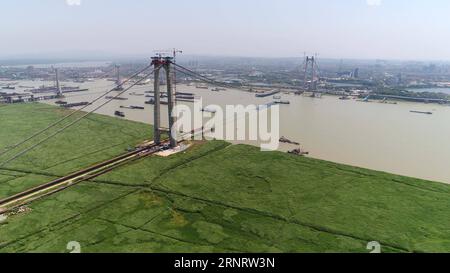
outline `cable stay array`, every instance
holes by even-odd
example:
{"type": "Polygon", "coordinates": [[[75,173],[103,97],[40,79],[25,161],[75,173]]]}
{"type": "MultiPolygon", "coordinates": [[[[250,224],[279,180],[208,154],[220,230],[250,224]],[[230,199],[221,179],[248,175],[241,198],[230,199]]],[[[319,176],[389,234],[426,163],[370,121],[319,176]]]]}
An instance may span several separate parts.
{"type": "Polygon", "coordinates": [[[54,127],[85,109],[90,105],[98,101],[114,91],[119,87],[121,87],[151,67],[150,64],[143,69],[135,73],[129,78],[118,85],[116,85],[111,89],[93,100],[88,104],[72,112],[39,131],[22,140],[14,145],[3,148],[0,153],[0,157],[12,150],[24,144],[38,136],[42,135],[44,133],[48,130],[54,127]]]}
{"type": "MultiPolygon", "coordinates": [[[[78,109],[73,111],[60,119],[52,123],[48,126],[15,144],[5,148],[0,153],[0,157],[41,135],[77,114],[81,112],[91,105],[97,102],[106,96],[119,88],[123,90],[110,98],[105,102],[85,113],[78,118],[59,129],[31,146],[23,150],[6,160],[0,163],[0,168],[14,161],[65,131],[67,129],[75,125],[88,116],[97,111],[106,105],[145,80],[153,74],[155,70],[156,70],[162,67],[156,65],[150,73],[145,74],[145,76],[136,81],[134,81],[127,88],[123,88],[123,86],[136,78],[154,65],[150,64],[135,73],[106,92],[103,93],[88,104],[78,109]]],[[[233,89],[237,89],[248,92],[252,87],[250,85],[248,89],[240,86],[218,81],[200,74],[178,64],[171,62],[171,63],[175,68],[174,70],[194,78],[202,82],[216,86],[233,89]]],[[[201,127],[203,128],[198,128],[192,132],[187,133],[181,136],[192,134],[195,131],[200,129],[202,134],[206,129],[210,130],[214,129],[213,127],[209,128],[201,127]]],[[[231,120],[237,119],[233,116],[233,118],[225,117],[224,122],[231,120]]]]}
{"type": "MultiPolygon", "coordinates": [[[[184,74],[190,76],[199,80],[205,83],[220,87],[224,87],[234,89],[236,89],[248,92],[250,90],[244,88],[222,82],[220,82],[202,75],[189,69],[177,64],[173,64],[176,66],[175,70],[184,74]]],[[[181,135],[180,138],[187,136],[193,137],[199,134],[203,134],[206,130],[207,131],[215,129],[214,126],[208,127],[203,127],[201,128],[197,128],[190,132],[187,132],[181,135]]],[[[226,124],[231,121],[237,121],[247,117],[246,113],[242,113],[244,114],[231,117],[226,116],[224,117],[222,127],[226,124]]],[[[257,106],[254,110],[258,110],[257,106]]]]}
{"type": "MultiPolygon", "coordinates": [[[[175,70],[179,72],[197,79],[204,82],[218,87],[222,87],[234,89],[237,89],[248,92],[251,89],[246,89],[241,86],[238,86],[222,82],[217,81],[208,77],[204,76],[185,67],[178,64],[174,64],[175,68],[175,70]]],[[[250,88],[252,88],[251,85],[250,88]]]]}
{"type": "MultiPolygon", "coordinates": [[[[212,85],[214,86],[228,88],[232,89],[236,89],[247,92],[251,91],[253,89],[261,88],[261,87],[249,85],[240,86],[218,81],[202,75],[183,66],[176,64],[173,65],[176,67],[175,70],[181,73],[192,77],[196,79],[212,85]]],[[[286,74],[283,75],[290,76],[292,75],[286,74]]],[[[316,66],[318,68],[317,63],[316,66]]],[[[279,73],[282,74],[284,73],[279,73]]]]}
{"type": "MultiPolygon", "coordinates": [[[[58,135],[67,129],[73,126],[78,123],[85,118],[103,107],[119,97],[123,94],[128,91],[135,86],[139,84],[151,76],[156,68],[149,73],[148,73],[143,77],[107,100],[107,101],[94,108],[68,124],[51,134],[25,150],[23,150],[12,157],[5,161],[0,164],[0,168],[16,160],[22,156],[33,150],[47,141],[58,135]]],[[[70,117],[88,107],[88,105],[85,106],[69,114],[40,131],[36,133],[15,145],[14,148],[10,148],[7,152],[22,145],[23,144],[42,134],[48,130],[54,127],[70,117]]],[[[148,65],[148,66],[132,75],[132,76],[117,86],[122,86],[148,69],[153,65],[148,65]]],[[[100,96],[93,100],[90,104],[92,104],[98,101],[114,90],[113,89],[100,96]]]]}

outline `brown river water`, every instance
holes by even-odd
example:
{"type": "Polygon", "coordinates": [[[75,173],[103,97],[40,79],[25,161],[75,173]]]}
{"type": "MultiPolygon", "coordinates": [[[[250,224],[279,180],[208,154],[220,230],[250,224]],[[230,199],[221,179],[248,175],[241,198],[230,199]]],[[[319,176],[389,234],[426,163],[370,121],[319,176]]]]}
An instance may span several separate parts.
{"type": "MultiPolygon", "coordinates": [[[[280,105],[280,135],[300,143],[303,149],[310,152],[310,157],[381,171],[414,177],[450,183],[450,106],[401,102],[395,105],[376,102],[361,102],[354,100],[341,100],[333,96],[325,96],[319,99],[302,96],[289,95],[281,94],[283,100],[289,100],[291,105],[280,105]],[[411,113],[410,110],[434,112],[430,115],[411,113]]],[[[149,98],[138,94],[153,90],[152,84],[133,88],[122,96],[129,99],[125,101],[114,100],[96,113],[113,116],[116,110],[124,112],[127,119],[153,124],[153,106],[144,104],[149,98]],[[144,106],[145,110],[124,109],[119,106],[144,106]]],[[[265,104],[274,100],[272,96],[264,98],[256,98],[254,94],[235,90],[216,92],[185,85],[177,85],[177,91],[193,93],[202,98],[204,106],[215,104],[222,106],[230,104],[265,104]]],[[[68,86],[78,86],[89,88],[87,92],[67,94],[65,100],[70,103],[92,100],[112,87],[115,83],[103,80],[79,84],[71,83],[62,83],[68,86]]],[[[162,125],[167,127],[167,106],[162,105],[162,125]]],[[[39,87],[44,82],[21,82],[18,85],[39,87]]],[[[294,145],[282,144],[280,150],[285,151],[296,148],[294,145]]],[[[244,141],[249,144],[257,145],[260,143],[244,141]]],[[[44,102],[54,104],[55,100],[44,102]]],[[[15,92],[22,92],[21,87],[15,92]]],[[[91,110],[95,105],[86,108],[91,110]]],[[[107,101],[103,98],[99,103],[107,101]]],[[[187,101],[182,104],[191,105],[187,101]]],[[[161,86],[163,91],[166,86],[161,86]]]]}

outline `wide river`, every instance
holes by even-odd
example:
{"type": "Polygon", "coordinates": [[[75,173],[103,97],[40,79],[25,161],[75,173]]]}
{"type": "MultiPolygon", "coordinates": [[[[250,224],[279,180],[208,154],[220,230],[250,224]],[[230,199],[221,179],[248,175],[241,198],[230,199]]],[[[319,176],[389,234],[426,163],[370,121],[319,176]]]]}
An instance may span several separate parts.
{"type": "MultiPolygon", "coordinates": [[[[281,94],[283,100],[289,100],[291,105],[280,105],[280,135],[301,143],[302,148],[310,152],[310,157],[408,176],[450,183],[450,107],[432,104],[422,104],[403,102],[396,104],[384,104],[377,102],[361,102],[354,100],[341,100],[333,96],[325,96],[319,99],[310,97],[281,94]],[[432,115],[411,113],[410,110],[432,112],[432,115]]],[[[152,91],[152,85],[137,86],[122,96],[129,99],[125,101],[113,101],[97,113],[114,116],[114,111],[119,110],[125,113],[127,119],[153,124],[153,106],[144,104],[149,98],[143,97],[144,91],[152,91]],[[119,106],[145,106],[145,110],[124,109],[119,106]]],[[[179,84],[176,91],[193,93],[202,97],[204,106],[215,104],[223,106],[230,104],[262,104],[274,101],[272,96],[265,98],[256,98],[254,94],[235,90],[216,92],[179,84]]],[[[65,95],[68,102],[90,101],[114,85],[106,80],[82,83],[82,87],[90,88],[87,92],[65,95]]],[[[43,82],[21,82],[17,85],[38,87],[43,82]]],[[[284,151],[295,148],[295,146],[283,144],[280,149],[284,151]]],[[[162,114],[163,125],[167,126],[167,116],[162,114]]],[[[79,85],[72,83],[63,83],[68,86],[79,85]]],[[[162,111],[167,112],[167,106],[162,106],[162,111]]],[[[16,92],[23,91],[20,87],[16,92]]],[[[105,102],[104,98],[99,102],[105,102]]],[[[258,143],[247,142],[257,145],[258,143]]]]}

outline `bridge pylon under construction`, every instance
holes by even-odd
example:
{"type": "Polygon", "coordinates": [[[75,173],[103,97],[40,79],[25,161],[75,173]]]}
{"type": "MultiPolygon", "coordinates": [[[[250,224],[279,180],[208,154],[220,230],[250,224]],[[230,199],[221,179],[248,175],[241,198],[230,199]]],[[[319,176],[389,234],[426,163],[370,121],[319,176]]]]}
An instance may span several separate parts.
{"type": "Polygon", "coordinates": [[[115,65],[116,80],[115,81],[116,84],[115,91],[123,91],[124,89],[124,87],[123,87],[121,78],[120,73],[120,65],[115,65]]]}
{"type": "Polygon", "coordinates": [[[152,58],[152,64],[154,67],[154,135],[154,141],[157,145],[161,143],[161,134],[163,130],[161,128],[161,100],[160,79],[160,75],[161,69],[164,69],[166,78],[167,86],[168,109],[169,121],[169,129],[170,147],[175,148],[178,144],[175,132],[172,132],[176,121],[176,117],[172,113],[175,107],[176,103],[176,96],[174,86],[174,78],[173,57],[165,57],[157,56],[152,58]]]}
{"type": "Polygon", "coordinates": [[[310,91],[316,91],[317,89],[317,84],[318,78],[317,80],[318,73],[317,56],[305,56],[304,65],[304,86],[305,90],[310,91]],[[308,74],[310,74],[311,78],[309,79],[308,80],[309,76],[308,74]]]}

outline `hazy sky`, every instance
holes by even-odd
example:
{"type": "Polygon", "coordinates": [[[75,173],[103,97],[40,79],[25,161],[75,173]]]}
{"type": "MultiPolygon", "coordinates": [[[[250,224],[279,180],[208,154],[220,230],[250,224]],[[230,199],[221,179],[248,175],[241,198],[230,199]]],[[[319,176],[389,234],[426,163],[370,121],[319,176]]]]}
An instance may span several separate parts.
{"type": "Polygon", "coordinates": [[[0,0],[0,57],[26,54],[53,53],[60,55],[82,52],[101,52],[119,54],[152,54],[153,50],[176,47],[184,50],[186,54],[283,57],[292,56],[302,56],[303,52],[318,53],[323,57],[344,58],[421,59],[437,59],[450,60],[450,1],[446,0],[0,0]]]}

